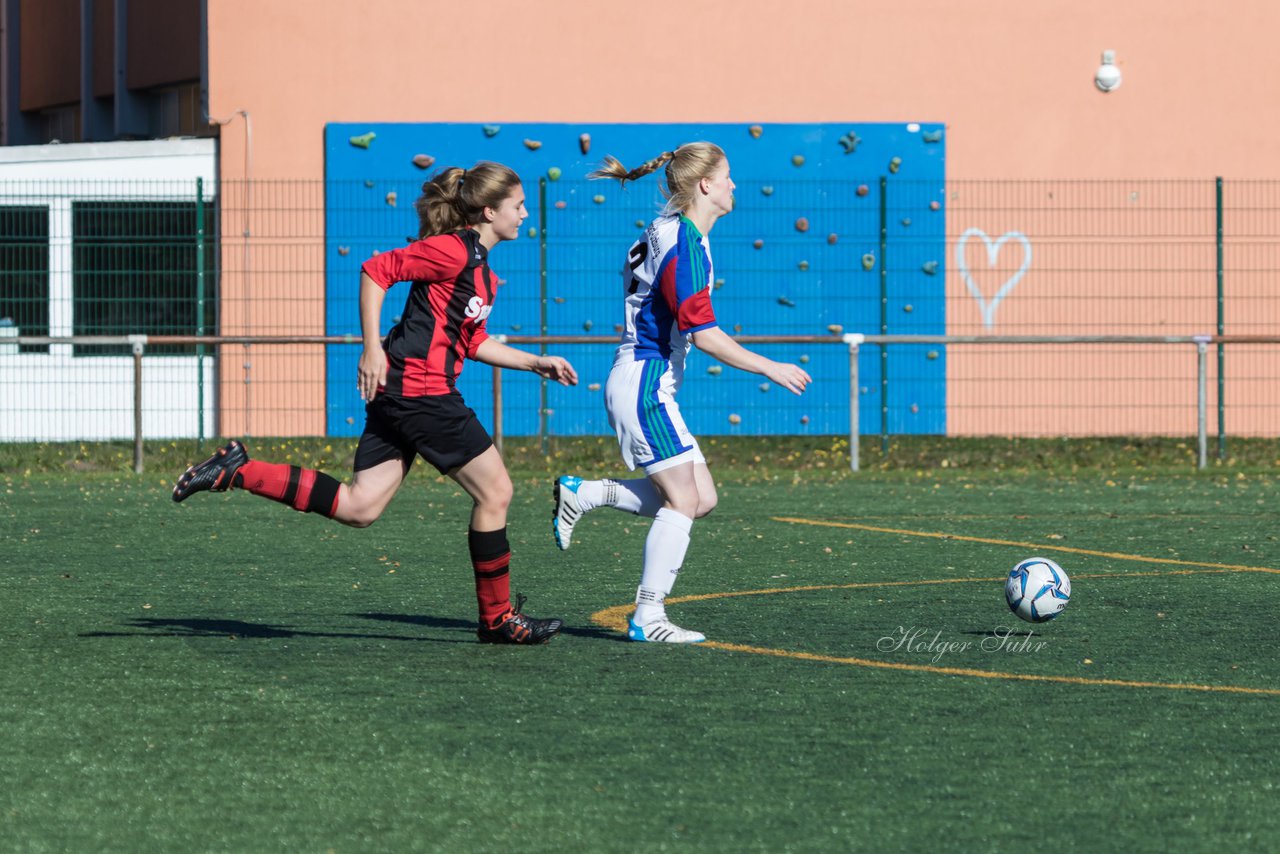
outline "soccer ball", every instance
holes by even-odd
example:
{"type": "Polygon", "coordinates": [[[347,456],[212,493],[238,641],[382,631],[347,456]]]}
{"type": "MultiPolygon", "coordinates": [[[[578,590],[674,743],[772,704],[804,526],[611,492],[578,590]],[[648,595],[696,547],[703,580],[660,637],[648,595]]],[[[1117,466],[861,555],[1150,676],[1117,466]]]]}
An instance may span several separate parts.
{"type": "Polygon", "coordinates": [[[1032,557],[1019,562],[1010,572],[1005,585],[1006,600],[1013,613],[1023,620],[1034,623],[1041,623],[1054,618],[1064,610],[1070,600],[1071,584],[1068,575],[1051,559],[1032,557]]]}

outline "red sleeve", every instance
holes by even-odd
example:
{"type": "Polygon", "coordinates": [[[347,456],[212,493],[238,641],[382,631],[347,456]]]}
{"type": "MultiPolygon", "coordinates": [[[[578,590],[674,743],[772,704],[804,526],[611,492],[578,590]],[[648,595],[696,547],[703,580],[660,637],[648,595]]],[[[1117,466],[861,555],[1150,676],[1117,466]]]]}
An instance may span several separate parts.
{"type": "Polygon", "coordinates": [[[682,333],[687,334],[718,325],[712,306],[710,295],[710,288],[705,288],[682,301],[677,314],[678,328],[682,333]]]}
{"type": "Polygon", "coordinates": [[[477,350],[482,343],[489,338],[484,321],[476,326],[468,342],[467,349],[467,357],[475,361],[477,350]]]}
{"type": "Polygon", "coordinates": [[[375,282],[385,290],[397,282],[412,281],[450,281],[460,273],[467,263],[467,251],[460,237],[453,234],[434,236],[417,241],[405,247],[384,252],[370,258],[362,266],[362,270],[375,282]]]}

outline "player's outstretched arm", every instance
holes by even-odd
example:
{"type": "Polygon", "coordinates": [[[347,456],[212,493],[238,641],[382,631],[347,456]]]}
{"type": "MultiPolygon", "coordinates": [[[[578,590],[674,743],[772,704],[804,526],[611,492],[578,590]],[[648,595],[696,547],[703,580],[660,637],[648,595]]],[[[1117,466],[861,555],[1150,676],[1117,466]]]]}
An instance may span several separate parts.
{"type": "Polygon", "coordinates": [[[492,338],[486,338],[475,351],[474,360],[502,368],[530,371],[566,386],[576,385],[578,380],[576,372],[572,366],[566,359],[556,356],[539,356],[504,344],[492,338]]]}
{"type": "Polygon", "coordinates": [[[380,339],[380,314],[386,291],[367,274],[361,272],[359,300],[363,346],[358,365],[357,386],[362,399],[366,401],[372,401],[379,386],[385,384],[387,376],[387,359],[380,339]]]}
{"type": "Polygon", "coordinates": [[[768,377],[771,381],[797,394],[801,394],[812,380],[809,374],[797,365],[777,362],[747,349],[735,341],[719,327],[712,327],[692,333],[691,341],[699,350],[729,366],[768,377]]]}

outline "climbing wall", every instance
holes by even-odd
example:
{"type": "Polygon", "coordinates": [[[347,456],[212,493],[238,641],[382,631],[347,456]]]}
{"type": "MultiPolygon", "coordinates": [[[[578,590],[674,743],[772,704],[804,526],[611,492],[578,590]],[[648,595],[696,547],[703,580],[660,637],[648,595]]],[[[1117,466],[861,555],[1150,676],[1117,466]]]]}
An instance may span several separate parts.
{"type": "MultiPolygon", "coordinates": [[[[725,149],[737,187],[735,211],[720,220],[710,235],[715,273],[713,304],[722,327],[736,334],[825,335],[846,332],[943,335],[945,262],[944,130],[941,124],[489,124],[343,124],[326,127],[326,332],[359,337],[358,294],[359,265],[375,252],[403,245],[417,233],[413,205],[423,181],[441,167],[494,159],[513,167],[523,178],[530,214],[520,239],[496,247],[489,260],[503,281],[488,327],[491,334],[616,336],[621,319],[622,269],[626,250],[662,205],[657,174],[626,186],[584,178],[609,153],[631,167],[687,141],[708,140],[725,149]]],[[[816,381],[801,398],[693,352],[680,398],[682,411],[696,434],[841,434],[847,432],[849,407],[848,352],[843,346],[815,343],[751,345],[772,358],[804,364],[816,381]]],[[[885,353],[864,347],[859,361],[859,421],[863,432],[945,433],[945,351],[939,346],[899,345],[885,353]]],[[[543,387],[537,377],[508,371],[502,380],[506,434],[607,435],[602,392],[613,350],[604,343],[550,347],[576,364],[582,380],[577,388],[543,387]]],[[[360,347],[337,345],[327,348],[328,428],[330,435],[358,434],[364,419],[353,381],[360,347]]],[[[470,362],[458,386],[485,423],[492,424],[492,370],[470,362]]],[[[398,319],[408,286],[391,290],[384,307],[383,330],[398,319]]]]}

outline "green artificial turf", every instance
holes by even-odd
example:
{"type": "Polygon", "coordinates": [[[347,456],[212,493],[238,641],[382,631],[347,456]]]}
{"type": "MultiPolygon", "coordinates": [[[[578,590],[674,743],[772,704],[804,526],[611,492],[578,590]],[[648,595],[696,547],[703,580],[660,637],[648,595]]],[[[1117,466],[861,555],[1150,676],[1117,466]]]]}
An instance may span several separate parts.
{"type": "Polygon", "coordinates": [[[1280,575],[1221,567],[1280,568],[1274,518],[1277,483],[1268,473],[1221,474],[910,471],[790,477],[752,472],[749,455],[720,481],[720,508],[699,522],[669,613],[714,642],[697,648],[631,644],[592,617],[633,597],[648,520],[603,509],[583,518],[569,552],[557,552],[549,535],[550,477],[535,467],[514,468],[512,589],[527,594],[530,614],[564,618],[565,632],[544,648],[503,648],[474,643],[474,596],[464,537],[469,503],[454,485],[418,468],[377,525],[358,531],[242,493],[169,501],[170,470],[0,475],[0,514],[6,594],[0,598],[0,737],[7,780],[0,792],[0,844],[19,851],[485,851],[501,849],[757,851],[906,850],[1272,850],[1280,846],[1275,740],[1280,733],[1280,663],[1272,638],[1280,575]],[[1016,620],[1003,603],[1003,577],[1017,560],[1038,552],[1055,559],[1073,576],[1073,599],[1060,619],[1036,627],[1016,620]]]}

